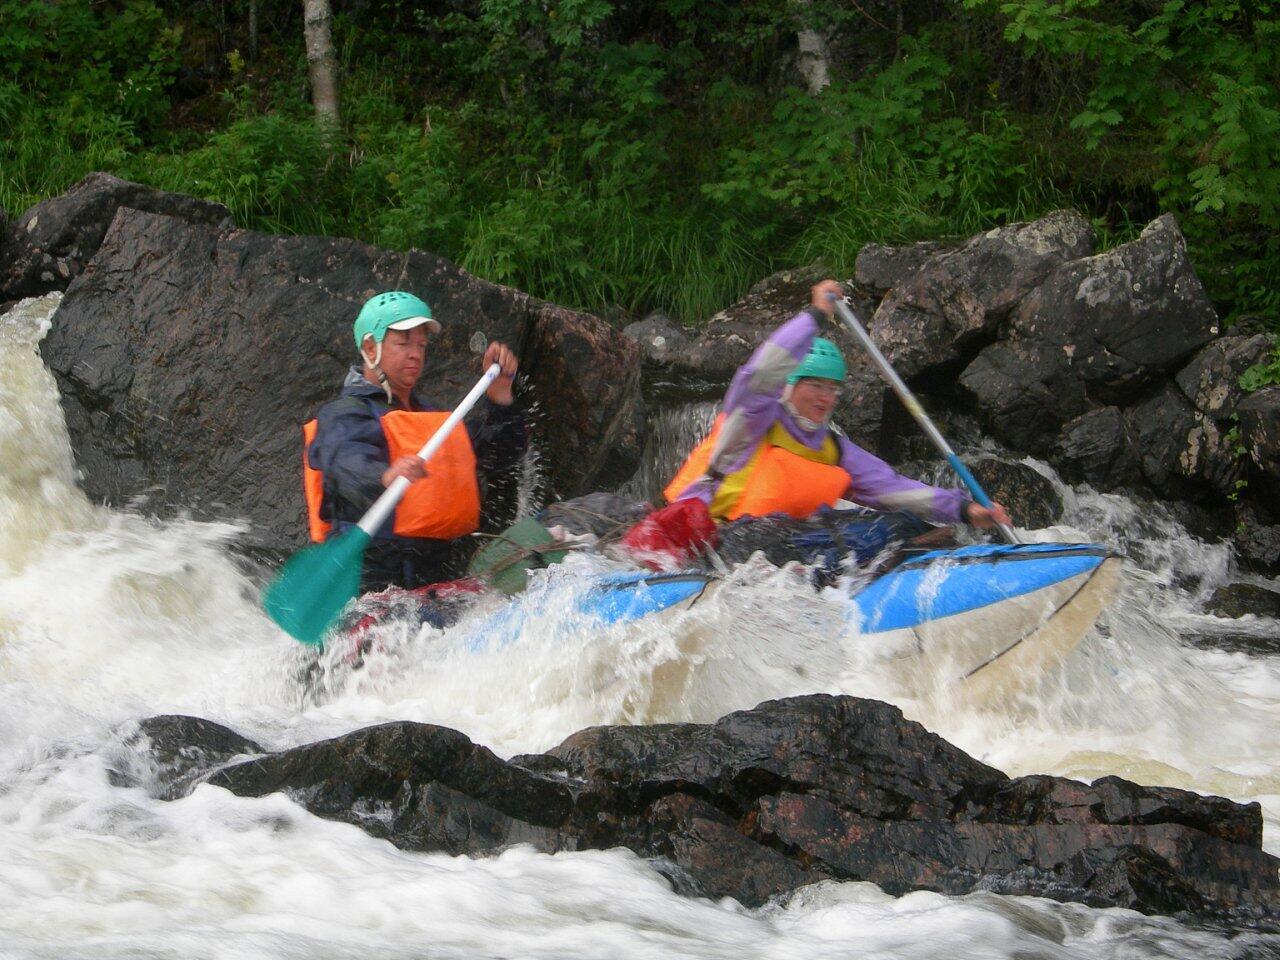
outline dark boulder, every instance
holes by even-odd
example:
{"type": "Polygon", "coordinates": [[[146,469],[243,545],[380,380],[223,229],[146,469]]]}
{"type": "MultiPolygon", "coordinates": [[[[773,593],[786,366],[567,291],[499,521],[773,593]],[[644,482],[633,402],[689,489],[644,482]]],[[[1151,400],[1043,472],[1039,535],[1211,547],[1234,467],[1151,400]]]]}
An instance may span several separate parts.
{"type": "Polygon", "coordinates": [[[237,517],[251,522],[250,545],[282,549],[298,546],[305,533],[300,477],[300,424],[335,395],[356,354],[350,326],[363,300],[382,289],[406,288],[423,294],[445,326],[431,343],[424,389],[443,406],[459,400],[479,374],[472,338],[506,341],[519,353],[523,379],[543,413],[537,438],[555,488],[569,495],[604,478],[630,475],[642,447],[636,434],[640,365],[637,345],[594,318],[471,276],[446,260],[424,252],[394,253],[342,238],[280,237],[218,227],[121,208],[90,265],[69,287],[40,351],[57,380],[76,458],[90,497],[119,503],[148,493],[153,511],[186,510],[199,517],[237,517]]]}
{"type": "Polygon", "coordinates": [[[1063,425],[1054,458],[1067,478],[1074,481],[1082,480],[1102,489],[1111,489],[1141,482],[1142,478],[1134,445],[1128,434],[1126,420],[1120,407],[1108,406],[1085,413],[1063,425]]]}
{"type": "Polygon", "coordinates": [[[1223,336],[1213,341],[1196,354],[1176,376],[1176,383],[1196,409],[1216,422],[1229,421],[1246,395],[1239,383],[1239,378],[1252,366],[1265,360],[1272,350],[1270,337],[1259,334],[1251,336],[1223,336]]]}
{"type": "Polygon", "coordinates": [[[1011,315],[1007,338],[982,350],[960,377],[985,423],[1003,440],[1019,449],[1047,453],[1056,447],[1059,427],[1101,405],[1124,406],[1164,382],[1162,378],[1211,340],[1216,332],[1216,316],[1187,258],[1184,242],[1171,215],[1150,223],[1137,240],[1102,254],[1062,264],[1024,298],[1011,315]]]}
{"type": "Polygon", "coordinates": [[[1245,568],[1270,576],[1280,576],[1280,522],[1280,518],[1267,511],[1265,502],[1241,500],[1236,503],[1232,539],[1237,558],[1245,568]]]}
{"type": "Polygon", "coordinates": [[[749,907],[823,878],[872,880],[894,894],[922,888],[957,894],[979,889],[1273,926],[1280,922],[1280,861],[1261,851],[1261,808],[1175,789],[1144,787],[1112,776],[1088,784],[1047,776],[1011,779],[961,752],[887,704],[853,698],[815,695],[768,702],[708,724],[596,727],[575,734],[548,753],[501,760],[453,730],[416,723],[387,724],[217,769],[208,781],[250,797],[282,791],[319,816],[350,822],[408,849],[477,854],[523,842],[545,851],[625,846],[652,860],[682,893],[735,897],[749,907]]]}
{"type": "Polygon", "coordinates": [[[1238,618],[1249,615],[1280,620],[1280,592],[1250,583],[1239,582],[1226,585],[1217,589],[1205,604],[1206,611],[1225,618],[1238,618]]]}
{"type": "Polygon", "coordinates": [[[1218,333],[1217,317],[1187,256],[1185,242],[1172,215],[1164,215],[1147,226],[1138,239],[1101,254],[1060,266],[1013,311],[1010,326],[1010,338],[1038,341],[1056,350],[1062,364],[1084,383],[1089,396],[1100,403],[1128,402],[1192,355],[1218,333]]]}
{"type": "Polygon", "coordinates": [[[242,796],[262,796],[282,790],[318,816],[354,823],[405,848],[459,854],[491,851],[514,843],[530,843],[548,852],[565,847],[565,840],[555,829],[568,819],[572,794],[564,783],[506,763],[455,730],[426,724],[396,722],[366,728],[347,735],[265,756],[214,772],[207,781],[242,796]]]}
{"type": "Polygon", "coordinates": [[[172,193],[120,179],[105,173],[91,173],[68,191],[32,207],[7,226],[0,241],[0,301],[20,299],[66,288],[95,254],[118,209],[124,207],[170,216],[184,221],[226,228],[232,227],[231,212],[221,204],[172,193]]]}
{"type": "Polygon", "coordinates": [[[1251,461],[1261,474],[1260,481],[1273,498],[1280,495],[1280,386],[1273,386],[1258,391],[1248,396],[1237,405],[1241,440],[1251,461]]]}
{"type": "Polygon", "coordinates": [[[1040,341],[1019,339],[1001,341],[984,348],[962,373],[958,383],[973,401],[983,421],[995,435],[1015,449],[1041,455],[1051,453],[1056,445],[1058,429],[1066,421],[1082,414],[1088,409],[1084,385],[1073,376],[1059,349],[1040,341]]]}
{"type": "Polygon", "coordinates": [[[691,342],[688,333],[676,325],[666,316],[660,313],[652,313],[641,320],[627,325],[621,331],[639,344],[647,360],[653,363],[660,364],[666,363],[672,355],[677,355],[688,348],[691,342]]]}
{"type": "MultiPolygon", "coordinates": [[[[1195,437],[1201,436],[1205,423],[1178,388],[1171,381],[1151,398],[1126,410],[1126,435],[1132,437],[1142,477],[1153,489],[1167,496],[1190,496],[1195,490],[1187,481],[1196,476],[1201,462],[1189,452],[1199,447],[1195,437]]],[[[1203,442],[1221,442],[1216,434],[1203,442]]]]}
{"type": "Polygon", "coordinates": [[[855,263],[855,282],[875,294],[882,296],[894,288],[908,283],[928,260],[934,257],[954,250],[959,244],[939,241],[926,241],[902,246],[896,246],[874,243],[868,244],[859,250],[855,263]]]}
{"type": "Polygon", "coordinates": [[[912,378],[942,366],[970,360],[979,347],[994,340],[1000,322],[1057,266],[1092,254],[1095,242],[1091,223],[1076,211],[1059,210],[1031,223],[1015,223],[977,235],[955,250],[934,255],[889,293],[877,310],[870,326],[875,341],[902,377],[912,378]]]}
{"type": "Polygon", "coordinates": [[[1040,529],[1050,526],[1059,520],[1063,511],[1062,499],[1051,481],[1032,467],[1024,463],[1011,462],[990,457],[984,457],[969,464],[971,471],[991,500],[1005,505],[1017,526],[1029,529],[1040,529]]]}
{"type": "Polygon", "coordinates": [[[201,718],[182,715],[162,715],[143,719],[127,737],[131,757],[141,751],[151,759],[145,770],[129,769],[117,771],[114,779],[117,785],[144,786],[151,795],[166,799],[185,796],[199,779],[235,759],[266,752],[261,745],[223,726],[201,718]]]}

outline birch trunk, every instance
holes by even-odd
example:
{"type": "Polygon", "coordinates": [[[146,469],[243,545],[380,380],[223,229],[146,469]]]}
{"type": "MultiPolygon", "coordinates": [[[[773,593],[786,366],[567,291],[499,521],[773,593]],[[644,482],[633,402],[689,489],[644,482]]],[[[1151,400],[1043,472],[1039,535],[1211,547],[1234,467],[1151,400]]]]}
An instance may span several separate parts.
{"type": "Polygon", "coordinates": [[[318,119],[323,123],[336,127],[340,124],[339,93],[337,78],[336,56],[333,48],[331,32],[332,16],[329,0],[304,0],[304,20],[305,40],[312,97],[318,119]]]}

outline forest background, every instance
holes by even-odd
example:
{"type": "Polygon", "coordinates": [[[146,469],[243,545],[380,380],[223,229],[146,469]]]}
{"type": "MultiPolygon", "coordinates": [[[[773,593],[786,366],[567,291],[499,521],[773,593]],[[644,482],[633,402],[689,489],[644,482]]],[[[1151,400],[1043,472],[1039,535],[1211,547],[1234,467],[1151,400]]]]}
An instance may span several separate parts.
{"type": "MultiPolygon", "coordinates": [[[[1280,4],[1218,0],[739,0],[448,0],[432,3],[332,0],[340,92],[340,125],[318,122],[311,103],[301,0],[0,0],[0,206],[13,215],[97,170],[227,204],[241,226],[279,233],[337,234],[396,249],[415,246],[446,256],[478,275],[617,320],[660,308],[683,322],[706,318],[773,270],[820,261],[846,276],[861,245],[961,236],[1070,205],[1092,216],[1105,245],[1122,242],[1163,211],[1176,213],[1209,294],[1229,324],[1249,316],[1280,333],[1280,4]]],[[[1280,354],[1249,373],[1250,387],[1280,381],[1280,354]]]]}

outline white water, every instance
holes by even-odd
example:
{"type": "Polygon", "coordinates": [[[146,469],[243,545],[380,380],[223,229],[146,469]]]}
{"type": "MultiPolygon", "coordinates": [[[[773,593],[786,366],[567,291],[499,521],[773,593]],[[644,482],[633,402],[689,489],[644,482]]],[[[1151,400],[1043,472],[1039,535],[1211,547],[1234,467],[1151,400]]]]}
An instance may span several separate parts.
{"type": "MultiPolygon", "coordinates": [[[[668,629],[644,626],[592,636],[549,605],[510,647],[466,652],[467,622],[444,634],[389,627],[363,669],[352,671],[332,650],[319,689],[306,696],[298,679],[306,657],[256,609],[256,590],[226,548],[232,527],[179,521],[163,523],[89,504],[79,491],[54,386],[34,349],[57,298],[23,304],[0,321],[0,958],[129,957],[728,957],[1020,958],[1246,957],[1280,954],[1276,941],[1188,929],[1170,921],[1027,898],[917,894],[891,899],[869,884],[823,884],[763,909],[680,898],[640,859],[621,851],[546,856],[521,848],[484,860],[403,853],[352,828],[312,817],[280,796],[246,800],[207,786],[172,804],[111,784],[108,772],[145,762],[126,742],[132,721],[167,711],[207,716],[277,749],[390,719],[430,720],[455,727],[504,755],[545,748],[592,723],[709,719],[767,698],[818,690],[886,698],[973,754],[1011,774],[1054,773],[1089,779],[1106,773],[1262,802],[1269,850],[1280,853],[1280,660],[1193,649],[1179,635],[1215,625],[1197,612],[1206,595],[1232,573],[1226,548],[1200,544],[1171,521],[1125,499],[1068,491],[1068,523],[1051,536],[1117,541],[1137,558],[1127,593],[1061,672],[1019,701],[981,712],[958,710],[926,680],[911,692],[895,687],[842,627],[841,607],[786,573],[743,567],[730,587],[668,629]]],[[[552,573],[554,588],[576,580],[572,566],[552,573]]],[[[1239,629],[1275,632],[1276,623],[1243,622],[1239,629]]]]}

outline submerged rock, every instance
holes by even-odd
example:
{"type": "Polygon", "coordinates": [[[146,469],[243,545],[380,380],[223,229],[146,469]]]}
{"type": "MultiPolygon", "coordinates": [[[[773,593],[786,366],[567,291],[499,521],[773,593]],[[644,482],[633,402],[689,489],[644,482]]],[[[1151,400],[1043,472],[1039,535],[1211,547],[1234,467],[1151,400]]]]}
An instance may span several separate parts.
{"type": "Polygon", "coordinates": [[[692,895],[731,896],[749,907],[818,879],[871,880],[895,895],[919,888],[957,894],[979,889],[1272,926],[1280,925],[1280,860],[1261,852],[1261,808],[1175,789],[1145,787],[1111,776],[1089,784],[1044,775],[1012,779],[972,758],[883,702],[816,694],[768,702],[710,723],[595,727],[574,734],[550,752],[503,761],[454,730],[409,722],[387,724],[219,768],[207,780],[249,797],[280,790],[319,816],[354,823],[407,849],[477,854],[527,842],[544,851],[625,846],[654,861],[678,890],[692,895]]]}

